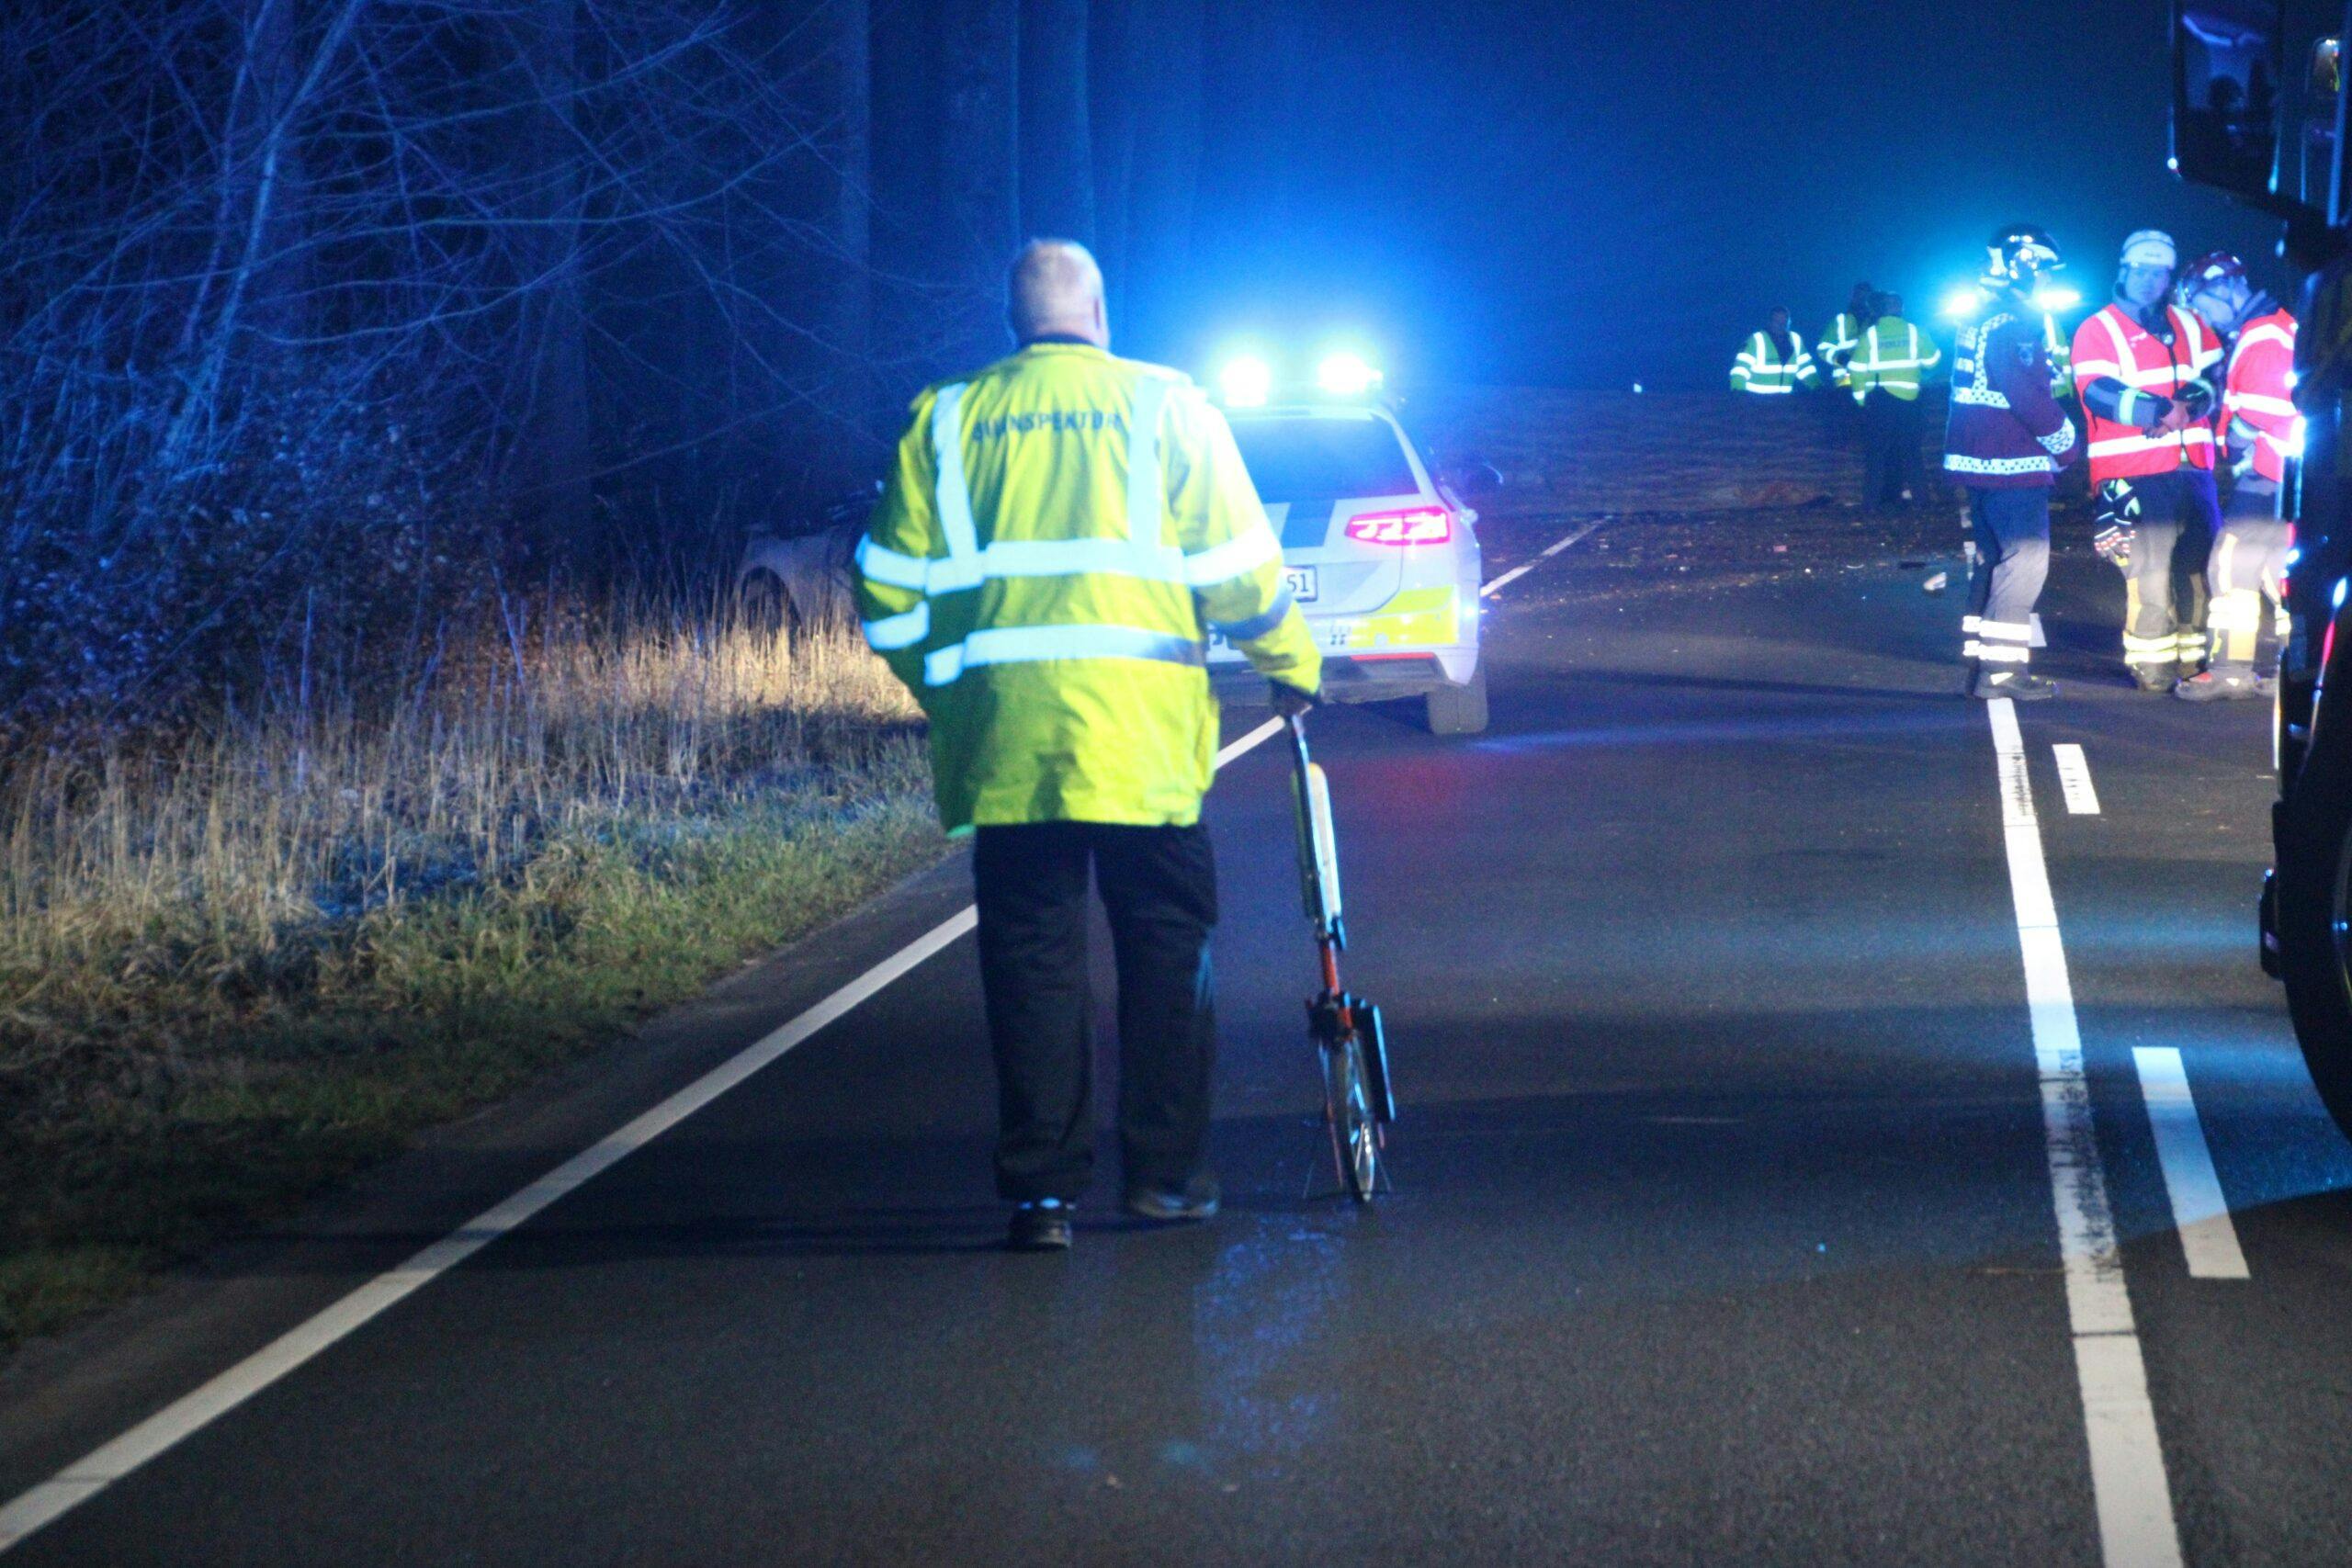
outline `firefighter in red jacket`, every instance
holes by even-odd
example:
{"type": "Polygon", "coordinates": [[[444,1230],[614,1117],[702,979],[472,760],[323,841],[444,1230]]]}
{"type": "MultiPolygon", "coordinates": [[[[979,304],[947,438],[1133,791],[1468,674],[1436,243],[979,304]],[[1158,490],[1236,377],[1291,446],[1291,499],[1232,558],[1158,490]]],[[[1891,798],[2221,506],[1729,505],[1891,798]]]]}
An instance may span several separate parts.
{"type": "Polygon", "coordinates": [[[2214,326],[2231,345],[2219,423],[2233,483],[2207,570],[2211,661],[2207,671],[2179,683],[2174,694],[2192,702],[2267,696],[2272,691],[2285,629],[2283,586],[2290,530],[2278,513],[2287,461],[2300,446],[2291,386],[2297,321],[2268,294],[2253,284],[2240,257],[2216,251],[2188,265],[2177,284],[2180,301],[2214,326]]]}
{"type": "Polygon", "coordinates": [[[2055,684],[2030,671],[2033,606],[2046,580],[2049,558],[2051,491],[2057,471],[2081,455],[2075,430],[2051,394],[2051,371],[2042,343],[2042,314],[2033,300],[2044,276],[2062,265],[2054,243],[2040,226],[2015,223],[1993,234],[1983,287],[1989,299],[1977,318],[1963,326],[1955,347],[1944,468],[1968,492],[1971,528],[1984,564],[1973,579],[1969,612],[1962,621],[1969,695],[1982,699],[2036,700],[2055,695],[2055,684]]]}
{"type": "Polygon", "coordinates": [[[2143,692],[2163,693],[2197,674],[2205,655],[2205,564],[2221,523],[2214,473],[2216,445],[2211,421],[2220,397],[2212,380],[2223,356],[2219,335],[2194,312],[2169,302],[2177,253],[2169,236],[2151,229],[2132,234],[2121,252],[2113,302],[2083,321],[2073,340],[2073,369],[2085,412],[2098,530],[2094,547],[2125,571],[2128,587],[2123,653],[2131,674],[2143,692]]]}

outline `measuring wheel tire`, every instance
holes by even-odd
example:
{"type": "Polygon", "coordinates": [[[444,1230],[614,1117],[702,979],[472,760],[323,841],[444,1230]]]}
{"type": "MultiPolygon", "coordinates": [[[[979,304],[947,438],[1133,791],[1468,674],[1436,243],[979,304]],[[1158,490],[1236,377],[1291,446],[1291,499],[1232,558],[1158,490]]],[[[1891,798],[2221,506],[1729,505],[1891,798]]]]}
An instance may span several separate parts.
{"type": "Polygon", "coordinates": [[[1425,697],[1427,728],[1431,734],[1441,736],[1479,735],[1488,728],[1489,718],[1487,671],[1482,659],[1468,683],[1462,685],[1442,684],[1425,697]]]}
{"type": "Polygon", "coordinates": [[[1380,1135],[1371,1101],[1361,1038],[1353,1035],[1326,1052],[1329,1102],[1342,1177],[1351,1196],[1358,1202],[1369,1202],[1378,1187],[1380,1135]]]}
{"type": "Polygon", "coordinates": [[[2275,883],[2278,961],[2296,1034],[2319,1095],[2337,1124],[2352,1136],[2352,747],[2334,739],[2309,752],[2280,810],[2279,852],[2275,883]]]}

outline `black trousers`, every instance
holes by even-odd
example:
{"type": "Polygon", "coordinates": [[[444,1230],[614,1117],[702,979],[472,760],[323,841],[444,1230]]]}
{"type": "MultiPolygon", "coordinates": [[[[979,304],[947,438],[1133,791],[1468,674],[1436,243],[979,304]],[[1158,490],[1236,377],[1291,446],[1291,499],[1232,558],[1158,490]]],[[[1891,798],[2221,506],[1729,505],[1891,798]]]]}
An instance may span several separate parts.
{"type": "Polygon", "coordinates": [[[1861,406],[1864,438],[1865,479],[1862,506],[1870,510],[1903,504],[1905,491],[1920,500],[1925,481],[1920,452],[1923,421],[1917,400],[1905,400],[1880,388],[1870,389],[1861,406]]]}
{"type": "Polygon", "coordinates": [[[1182,1184],[1201,1170],[1205,1156],[1216,1043],[1209,936],[1217,918],[1214,860],[1206,829],[1057,822],[978,829],[974,854],[978,934],[988,1021],[999,1083],[1000,1131],[995,1173],[1000,1195],[1015,1202],[1049,1197],[1074,1201],[1089,1185],[1093,1160],[1091,1001],[1088,961],[1088,885],[1091,867],[1111,927],[1117,977],[1120,1059],[1118,1121],[1126,1183],[1182,1184]]]}

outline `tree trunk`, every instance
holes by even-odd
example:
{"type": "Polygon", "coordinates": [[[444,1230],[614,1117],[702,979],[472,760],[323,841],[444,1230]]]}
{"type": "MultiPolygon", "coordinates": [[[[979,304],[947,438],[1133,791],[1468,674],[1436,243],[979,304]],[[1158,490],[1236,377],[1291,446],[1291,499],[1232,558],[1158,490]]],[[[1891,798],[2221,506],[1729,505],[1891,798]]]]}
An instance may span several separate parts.
{"type": "Polygon", "coordinates": [[[1189,275],[1202,143],[1204,0],[1152,0],[1132,13],[1127,57],[1128,81],[1137,105],[1126,240],[1128,312],[1145,353],[1162,352],[1175,339],[1189,275]]]}
{"type": "Polygon", "coordinates": [[[1089,37],[1089,95],[1095,252],[1102,268],[1115,330],[1125,308],[1133,159],[1136,119],[1131,34],[1136,27],[1134,0],[1095,0],[1089,37]]]}
{"type": "Polygon", "coordinates": [[[538,0],[526,34],[541,102],[532,109],[531,160],[522,216],[530,223],[517,247],[521,276],[539,278],[526,304],[523,339],[525,394],[514,469],[522,511],[540,545],[555,556],[578,558],[590,548],[592,439],[580,223],[582,191],[580,141],[572,127],[580,80],[578,0],[538,0]]]}
{"type": "Polygon", "coordinates": [[[1020,0],[939,0],[942,123],[938,141],[943,234],[955,295],[952,343],[965,359],[990,358],[1006,345],[1001,278],[1020,236],[1018,73],[1020,0]]]}
{"type": "Polygon", "coordinates": [[[864,429],[875,424],[876,383],[873,364],[874,315],[872,208],[873,202],[872,71],[869,9],[866,0],[827,0],[831,36],[827,41],[826,117],[837,130],[828,149],[833,181],[831,206],[833,275],[828,334],[835,357],[834,373],[829,378],[842,410],[864,429]]]}
{"type": "Polygon", "coordinates": [[[1091,245],[1095,238],[1088,82],[1090,0],[1022,0],[1019,30],[1020,178],[1021,222],[1027,237],[1062,237],[1091,245]]]}

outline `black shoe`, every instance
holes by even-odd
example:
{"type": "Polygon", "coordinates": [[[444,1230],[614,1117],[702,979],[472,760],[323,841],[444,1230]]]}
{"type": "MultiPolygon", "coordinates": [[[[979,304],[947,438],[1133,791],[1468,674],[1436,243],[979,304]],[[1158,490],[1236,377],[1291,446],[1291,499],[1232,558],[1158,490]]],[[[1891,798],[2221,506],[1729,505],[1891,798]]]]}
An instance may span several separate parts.
{"type": "Polygon", "coordinates": [[[1074,1205],[1049,1199],[1022,1203],[1016,1210],[1010,1222],[1006,1244],[1009,1250],[1019,1252],[1067,1251],[1073,1244],[1072,1218],[1074,1205]]]}
{"type": "Polygon", "coordinates": [[[2137,688],[2141,693],[2150,694],[2168,694],[2177,682],[2173,667],[2165,666],[2159,669],[2145,667],[2134,667],[2132,673],[2137,688]]]}
{"type": "Polygon", "coordinates": [[[1222,1193],[1216,1178],[1201,1175],[1183,1184],[1139,1184],[1127,1189],[1124,1201],[1126,1211],[1139,1217],[1158,1222],[1195,1222],[1209,1219],[1218,1212],[1222,1193]]]}
{"type": "Polygon", "coordinates": [[[2174,688],[2173,695],[2185,701],[2201,703],[2220,701],[2253,699],[2267,694],[2260,690],[2260,684],[2250,673],[2210,671],[2183,680],[2174,688]]]}
{"type": "Polygon", "coordinates": [[[2055,682],[2022,671],[1985,668],[1980,669],[1969,686],[1967,695],[1981,700],[2006,698],[2017,701],[2048,700],[2058,694],[2055,682]]]}

